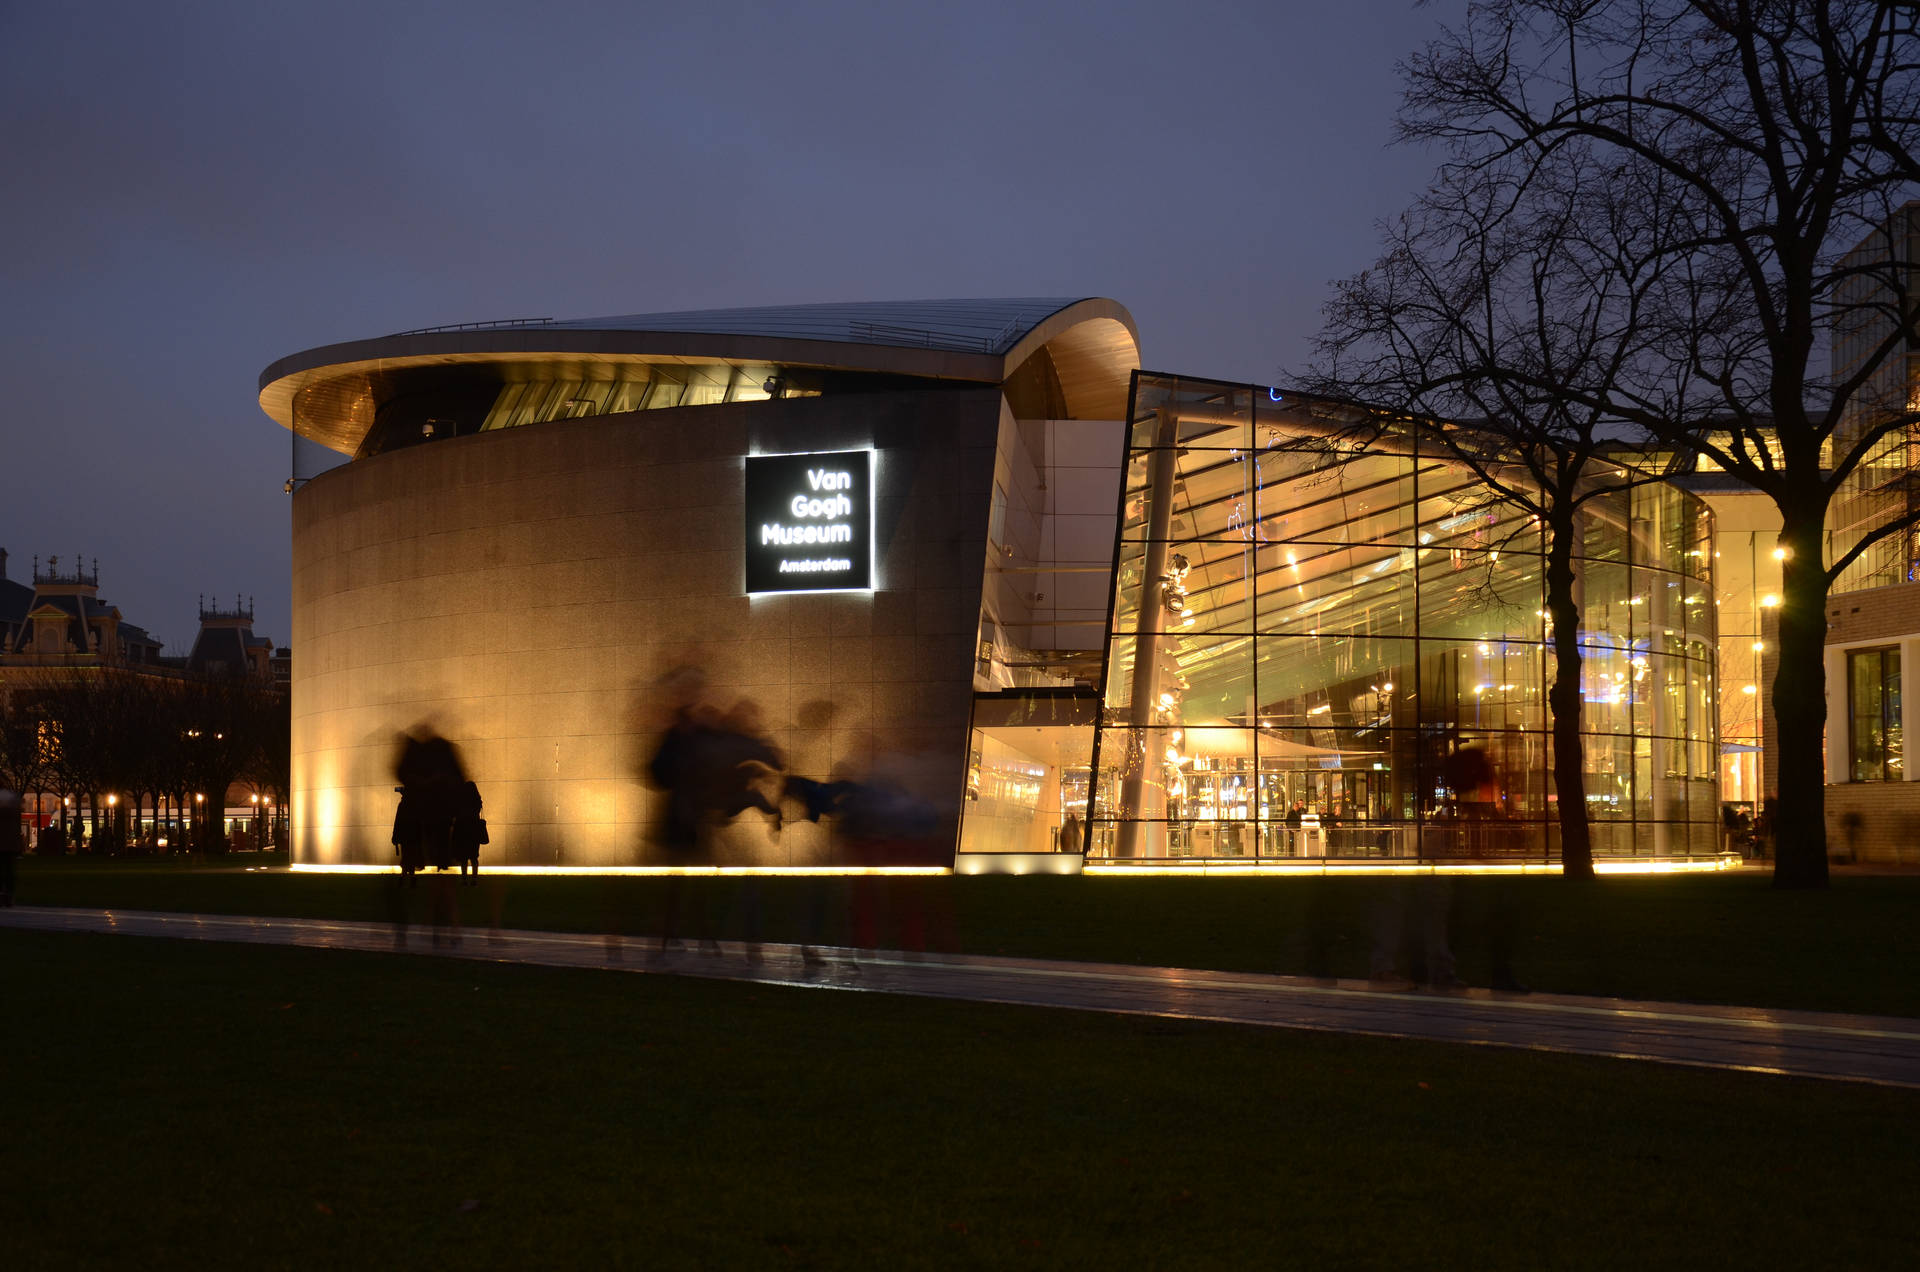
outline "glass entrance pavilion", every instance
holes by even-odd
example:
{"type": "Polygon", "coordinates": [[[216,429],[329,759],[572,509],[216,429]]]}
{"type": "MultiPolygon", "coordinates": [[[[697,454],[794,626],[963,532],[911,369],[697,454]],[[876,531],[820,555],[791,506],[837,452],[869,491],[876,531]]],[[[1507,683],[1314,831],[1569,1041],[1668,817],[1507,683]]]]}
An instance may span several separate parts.
{"type": "MultiPolygon", "coordinates": [[[[1557,860],[1556,797],[1550,774],[1543,533],[1533,518],[1499,497],[1428,434],[1391,423],[1357,431],[1350,409],[1266,388],[1141,373],[1131,395],[1102,702],[1087,777],[1087,854],[1095,862],[1350,860],[1557,860]]],[[[1586,793],[1598,857],[1682,858],[1719,852],[1711,516],[1701,498],[1653,480],[1584,504],[1575,556],[1582,621],[1586,793]]]]}

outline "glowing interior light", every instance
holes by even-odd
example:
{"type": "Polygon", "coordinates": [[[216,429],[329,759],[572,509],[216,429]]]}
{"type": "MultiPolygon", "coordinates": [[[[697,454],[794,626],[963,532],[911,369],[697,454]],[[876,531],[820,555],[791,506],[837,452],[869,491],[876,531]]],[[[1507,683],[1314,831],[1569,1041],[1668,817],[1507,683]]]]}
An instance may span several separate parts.
{"type": "Polygon", "coordinates": [[[1765,648],[1764,642],[1755,641],[1752,645],[1751,649],[1755,652],[1762,652],[1765,648]]]}
{"type": "Polygon", "coordinates": [[[1781,603],[1780,597],[1776,594],[1769,593],[1762,597],[1760,603],[1763,608],[1771,608],[1778,607],[1781,603]]]}
{"type": "Polygon", "coordinates": [[[1746,684],[1742,690],[1743,694],[1752,695],[1757,693],[1757,686],[1753,684],[1746,684]]]}
{"type": "Polygon", "coordinates": [[[1789,554],[1788,550],[1783,547],[1776,547],[1772,552],[1773,559],[1777,561],[1783,561],[1788,558],[1789,554]]]}

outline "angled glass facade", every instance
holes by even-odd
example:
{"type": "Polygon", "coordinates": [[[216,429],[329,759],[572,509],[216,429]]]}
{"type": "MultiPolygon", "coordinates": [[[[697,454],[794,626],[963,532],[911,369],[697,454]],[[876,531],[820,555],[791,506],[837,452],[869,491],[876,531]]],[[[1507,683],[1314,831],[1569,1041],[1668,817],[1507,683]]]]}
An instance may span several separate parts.
{"type": "MultiPolygon", "coordinates": [[[[1544,627],[1544,535],[1532,519],[1411,429],[1352,444],[1335,407],[1270,389],[1139,373],[1131,402],[1104,686],[1089,804],[1089,856],[1120,861],[1311,859],[1558,859],[1546,694],[1552,663],[1544,627]]],[[[1711,518],[1702,499],[1660,482],[1589,501],[1576,554],[1582,614],[1586,790],[1600,856],[1681,857],[1720,849],[1711,518]]]]}

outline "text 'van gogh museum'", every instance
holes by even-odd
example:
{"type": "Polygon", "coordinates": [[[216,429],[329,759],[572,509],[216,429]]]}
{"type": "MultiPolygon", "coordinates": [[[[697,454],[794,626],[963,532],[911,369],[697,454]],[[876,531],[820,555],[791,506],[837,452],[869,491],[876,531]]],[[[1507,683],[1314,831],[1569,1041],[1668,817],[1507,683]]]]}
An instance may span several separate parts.
{"type": "MultiPolygon", "coordinates": [[[[328,346],[280,360],[260,377],[260,404],[276,422],[349,458],[299,487],[293,500],[293,862],[301,868],[391,868],[399,753],[425,736],[449,742],[485,799],[491,862],[530,869],[1318,870],[1557,861],[1542,530],[1411,425],[1351,429],[1353,409],[1287,390],[1144,372],[1130,314],[1110,299],[1006,299],[825,305],[453,326],[328,346]],[[696,853],[664,831],[663,738],[698,735],[711,761],[697,776],[713,804],[696,853]]],[[[1578,550],[1584,677],[1585,791],[1600,861],[1704,865],[1722,854],[1721,806],[1752,749],[1722,743],[1713,515],[1699,494],[1654,480],[1585,503],[1578,550]]]]}

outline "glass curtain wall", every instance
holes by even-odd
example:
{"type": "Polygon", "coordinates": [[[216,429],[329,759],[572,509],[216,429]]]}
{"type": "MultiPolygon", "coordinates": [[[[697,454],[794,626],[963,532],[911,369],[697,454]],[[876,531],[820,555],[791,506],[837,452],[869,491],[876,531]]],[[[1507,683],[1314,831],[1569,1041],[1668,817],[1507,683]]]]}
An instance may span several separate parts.
{"type": "MultiPolygon", "coordinates": [[[[1360,443],[1335,407],[1268,389],[1140,374],[1136,381],[1121,506],[1114,596],[1089,816],[1091,856],[1118,859],[1551,859],[1557,851],[1548,733],[1543,534],[1537,524],[1412,430],[1373,432],[1360,443]]],[[[1700,499],[1661,483],[1592,501],[1577,550],[1583,617],[1587,797],[1600,855],[1679,856],[1719,849],[1710,517],[1700,499]]]]}

